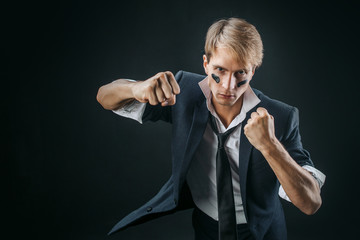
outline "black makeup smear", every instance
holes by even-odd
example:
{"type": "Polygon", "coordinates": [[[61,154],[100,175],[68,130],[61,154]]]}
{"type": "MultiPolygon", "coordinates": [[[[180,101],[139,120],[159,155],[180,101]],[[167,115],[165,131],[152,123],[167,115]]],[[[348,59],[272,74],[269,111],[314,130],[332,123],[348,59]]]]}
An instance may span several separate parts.
{"type": "Polygon", "coordinates": [[[214,79],[216,83],[219,83],[220,82],[220,78],[216,75],[215,74],[211,74],[212,78],[214,79]]]}
{"type": "Polygon", "coordinates": [[[237,82],[237,87],[239,87],[244,84],[247,83],[248,80],[244,80],[242,81],[238,83],[237,82]]]}

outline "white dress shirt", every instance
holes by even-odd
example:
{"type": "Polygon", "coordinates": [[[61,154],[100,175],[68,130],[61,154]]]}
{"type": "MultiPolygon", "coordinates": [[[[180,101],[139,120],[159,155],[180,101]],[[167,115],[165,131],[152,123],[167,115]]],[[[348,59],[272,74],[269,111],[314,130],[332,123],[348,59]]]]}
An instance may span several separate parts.
{"type": "MultiPolygon", "coordinates": [[[[216,176],[216,166],[217,138],[208,122],[205,132],[198,148],[191,162],[187,177],[187,182],[189,186],[194,202],[199,209],[215,220],[218,220],[216,176]]],[[[229,158],[231,168],[237,224],[246,223],[245,215],[240,192],[239,175],[239,159],[240,139],[241,129],[247,112],[258,104],[260,100],[250,87],[244,93],[243,105],[239,115],[236,116],[227,128],[222,123],[217,115],[211,102],[212,95],[207,83],[207,77],[198,83],[206,99],[207,107],[210,112],[215,118],[219,132],[222,133],[233,127],[238,126],[229,136],[224,146],[229,158]]],[[[130,118],[142,123],[142,116],[145,110],[146,103],[134,102],[114,111],[115,113],[124,117],[130,118]]],[[[325,181],[325,175],[318,170],[311,166],[306,165],[302,167],[310,172],[319,183],[321,188],[325,181]]],[[[279,187],[279,196],[288,201],[290,200],[281,186],[279,187]]]]}

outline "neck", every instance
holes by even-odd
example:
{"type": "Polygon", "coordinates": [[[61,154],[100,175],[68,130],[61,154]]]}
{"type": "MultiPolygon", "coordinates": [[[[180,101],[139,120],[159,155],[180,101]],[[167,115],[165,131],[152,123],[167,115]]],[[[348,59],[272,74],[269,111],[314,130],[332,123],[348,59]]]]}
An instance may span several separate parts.
{"type": "Polygon", "coordinates": [[[234,119],[240,112],[242,107],[243,101],[243,96],[241,96],[235,104],[231,106],[221,105],[212,101],[214,108],[221,121],[226,128],[227,128],[234,119]]]}

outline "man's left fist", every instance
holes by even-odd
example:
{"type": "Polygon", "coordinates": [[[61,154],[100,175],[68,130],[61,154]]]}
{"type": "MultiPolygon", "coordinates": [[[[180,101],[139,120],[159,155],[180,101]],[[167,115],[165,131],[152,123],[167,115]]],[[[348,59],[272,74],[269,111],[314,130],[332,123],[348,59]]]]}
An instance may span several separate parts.
{"type": "Polygon", "coordinates": [[[265,150],[277,141],[275,134],[274,125],[274,120],[273,116],[269,114],[265,108],[259,107],[256,111],[252,113],[244,128],[244,133],[250,142],[254,147],[260,151],[265,150]]]}

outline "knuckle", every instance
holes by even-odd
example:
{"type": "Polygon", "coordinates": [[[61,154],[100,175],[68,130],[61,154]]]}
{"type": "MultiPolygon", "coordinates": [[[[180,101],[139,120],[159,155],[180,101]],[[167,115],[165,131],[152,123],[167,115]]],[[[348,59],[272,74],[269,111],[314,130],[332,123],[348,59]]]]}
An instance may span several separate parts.
{"type": "Polygon", "coordinates": [[[158,104],[158,101],[154,100],[150,100],[152,101],[149,101],[150,105],[153,105],[154,106],[158,104]]]}
{"type": "Polygon", "coordinates": [[[154,85],[149,85],[145,87],[145,91],[148,92],[152,92],[154,89],[154,85]]]}
{"type": "Polygon", "coordinates": [[[166,78],[166,73],[165,72],[161,72],[160,75],[161,78],[166,78]]]}
{"type": "Polygon", "coordinates": [[[172,79],[176,79],[175,78],[172,72],[168,71],[167,72],[167,76],[172,79]]]}
{"type": "Polygon", "coordinates": [[[258,107],[256,111],[260,114],[260,113],[265,114],[267,113],[266,109],[262,107],[258,107]]]}
{"type": "Polygon", "coordinates": [[[150,82],[150,85],[149,86],[153,87],[157,85],[158,83],[158,78],[152,78],[150,82]]]}

